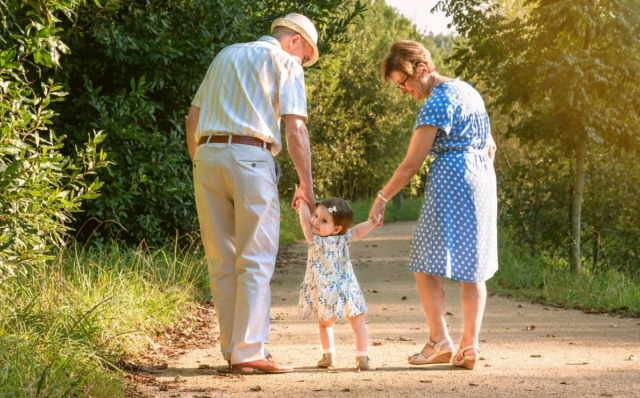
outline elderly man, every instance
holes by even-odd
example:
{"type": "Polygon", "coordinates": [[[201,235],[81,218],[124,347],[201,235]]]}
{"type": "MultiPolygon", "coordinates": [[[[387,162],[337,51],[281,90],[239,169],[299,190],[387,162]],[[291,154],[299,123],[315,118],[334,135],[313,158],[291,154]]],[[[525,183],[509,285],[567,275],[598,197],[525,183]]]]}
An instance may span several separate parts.
{"type": "Polygon", "coordinates": [[[279,237],[280,209],[277,188],[279,168],[274,158],[281,150],[280,119],[284,120],[288,151],[301,183],[294,194],[292,205],[302,198],[312,209],[315,203],[312,182],[303,66],[313,65],[318,59],[317,32],[312,22],[302,15],[293,13],[272,22],[271,36],[264,36],[254,42],[231,45],[221,51],[214,59],[194,98],[186,123],[187,141],[193,167],[196,205],[210,278],[212,296],[216,307],[220,330],[221,352],[235,373],[282,373],[294,371],[292,365],[276,362],[266,350],[270,324],[270,282],[274,269],[279,237]]]}

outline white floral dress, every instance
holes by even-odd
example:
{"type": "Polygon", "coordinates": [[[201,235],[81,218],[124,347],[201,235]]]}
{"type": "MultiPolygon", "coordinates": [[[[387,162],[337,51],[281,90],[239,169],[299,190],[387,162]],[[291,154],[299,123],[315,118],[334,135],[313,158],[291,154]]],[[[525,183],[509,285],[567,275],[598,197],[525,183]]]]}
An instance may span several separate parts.
{"type": "Polygon", "coordinates": [[[306,319],[313,317],[321,321],[325,321],[335,318],[353,317],[367,312],[367,308],[365,300],[354,273],[349,256],[349,245],[351,241],[351,229],[344,235],[323,236],[315,235],[309,249],[306,272],[300,287],[299,302],[300,315],[306,319]]]}

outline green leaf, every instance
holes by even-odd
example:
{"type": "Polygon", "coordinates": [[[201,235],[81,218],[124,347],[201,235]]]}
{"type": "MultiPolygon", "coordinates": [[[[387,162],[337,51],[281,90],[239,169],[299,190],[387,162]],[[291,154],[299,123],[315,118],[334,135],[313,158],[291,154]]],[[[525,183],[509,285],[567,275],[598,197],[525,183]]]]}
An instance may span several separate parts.
{"type": "Polygon", "coordinates": [[[40,49],[33,53],[35,63],[51,68],[53,65],[50,53],[44,49],[40,49]]]}
{"type": "Polygon", "coordinates": [[[3,240],[6,239],[6,243],[5,241],[1,246],[0,244],[0,252],[1,252],[10,247],[15,241],[15,235],[13,235],[9,237],[2,236],[3,240]]]}
{"type": "Polygon", "coordinates": [[[19,171],[22,166],[23,162],[19,160],[11,163],[5,170],[2,174],[2,177],[8,179],[10,178],[19,171]]]}

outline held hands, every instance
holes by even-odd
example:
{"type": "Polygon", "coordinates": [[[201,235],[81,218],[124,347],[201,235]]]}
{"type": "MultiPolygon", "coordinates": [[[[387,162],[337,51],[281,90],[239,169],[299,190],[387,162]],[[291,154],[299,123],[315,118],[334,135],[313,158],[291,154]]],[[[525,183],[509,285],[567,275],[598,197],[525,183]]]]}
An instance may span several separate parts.
{"type": "Polygon", "coordinates": [[[298,212],[302,220],[303,219],[310,218],[311,214],[313,214],[313,212],[308,203],[303,200],[305,199],[299,198],[293,203],[292,208],[298,212]]]}
{"type": "Polygon", "coordinates": [[[375,227],[381,227],[383,223],[384,214],[385,208],[385,204],[380,198],[376,198],[373,203],[371,208],[369,212],[369,218],[375,225],[375,227]]]}
{"type": "Polygon", "coordinates": [[[306,202],[300,198],[296,199],[294,199],[292,203],[292,209],[299,211],[301,203],[302,204],[306,204],[306,202]]]}
{"type": "Polygon", "coordinates": [[[301,185],[300,187],[297,187],[293,197],[291,205],[293,209],[298,210],[300,209],[300,206],[306,204],[312,213],[315,208],[315,199],[314,194],[312,188],[306,188],[301,185]]]}
{"type": "Polygon", "coordinates": [[[299,198],[292,203],[292,208],[297,211],[299,211],[301,210],[301,206],[306,205],[308,206],[308,203],[301,198],[299,198]]]}

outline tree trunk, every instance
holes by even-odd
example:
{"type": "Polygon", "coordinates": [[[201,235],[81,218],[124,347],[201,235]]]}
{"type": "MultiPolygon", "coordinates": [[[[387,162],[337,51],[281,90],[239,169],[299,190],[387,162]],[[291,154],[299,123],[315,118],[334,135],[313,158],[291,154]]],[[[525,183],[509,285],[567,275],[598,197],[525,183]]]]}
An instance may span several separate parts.
{"type": "Polygon", "coordinates": [[[399,209],[402,207],[403,199],[403,192],[401,189],[397,194],[393,196],[392,201],[395,207],[399,209]]]}
{"type": "Polygon", "coordinates": [[[594,231],[593,236],[594,234],[594,244],[593,265],[593,275],[595,276],[598,271],[598,267],[599,257],[601,245],[601,236],[599,231],[594,231]]]}
{"type": "Polygon", "coordinates": [[[571,242],[570,249],[572,270],[575,275],[579,277],[581,273],[581,253],[580,244],[581,222],[581,208],[585,182],[585,170],[586,148],[586,136],[577,143],[576,152],[576,163],[575,186],[572,199],[571,222],[571,242]]]}
{"type": "MultiPolygon", "coordinates": [[[[532,171],[533,179],[533,187],[534,199],[532,216],[532,228],[530,245],[531,257],[536,257],[537,253],[537,233],[538,219],[537,221],[539,206],[539,196],[540,196],[538,188],[538,174],[532,171]]],[[[536,168],[536,165],[532,166],[536,168]]]]}
{"type": "MultiPolygon", "coordinates": [[[[574,273],[577,277],[580,277],[581,271],[581,249],[580,244],[581,222],[581,208],[585,182],[585,167],[587,144],[588,135],[585,133],[583,136],[578,138],[576,149],[576,172],[575,187],[572,200],[571,221],[571,237],[572,241],[570,246],[571,266],[574,273]]],[[[594,33],[594,24],[590,20],[585,27],[584,49],[588,58],[590,55],[591,45],[594,33]]],[[[590,5],[591,17],[595,17],[596,7],[596,0],[591,0],[590,5]]],[[[591,79],[588,72],[585,78],[587,82],[591,79]]]]}

